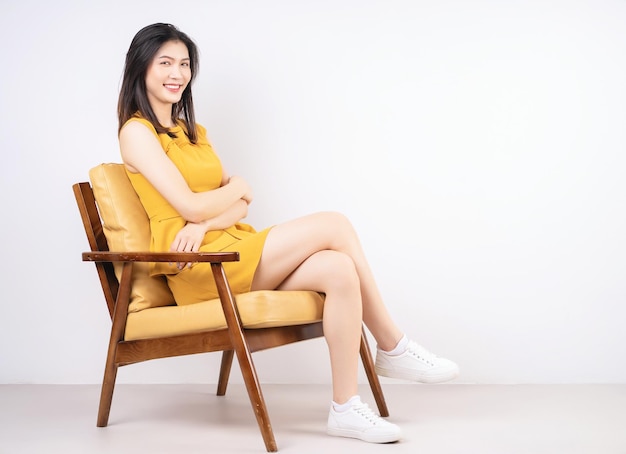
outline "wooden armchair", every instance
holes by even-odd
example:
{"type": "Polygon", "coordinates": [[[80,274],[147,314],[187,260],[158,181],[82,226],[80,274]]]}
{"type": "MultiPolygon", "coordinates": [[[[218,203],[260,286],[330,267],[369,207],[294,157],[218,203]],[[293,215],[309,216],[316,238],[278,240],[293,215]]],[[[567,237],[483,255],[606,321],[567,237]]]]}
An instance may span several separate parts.
{"type": "MultiPolygon", "coordinates": [[[[108,422],[118,367],[153,359],[208,352],[223,351],[216,395],[225,395],[233,358],[236,354],[247,390],[267,451],[277,451],[277,446],[251,353],[261,350],[323,336],[322,322],[323,296],[315,292],[303,291],[260,291],[237,295],[232,294],[222,263],[239,260],[238,253],[148,253],[150,239],[148,218],[121,164],[102,164],[90,170],[91,184],[84,182],[72,185],[91,251],[82,253],[83,260],[95,263],[112,324],[96,426],[105,427],[108,422]],[[192,305],[177,306],[164,278],[149,276],[148,262],[210,262],[220,298],[192,305]]],[[[363,331],[361,343],[361,356],[370,385],[381,416],[389,415],[379,380],[375,372],[368,342],[363,331]]]]}

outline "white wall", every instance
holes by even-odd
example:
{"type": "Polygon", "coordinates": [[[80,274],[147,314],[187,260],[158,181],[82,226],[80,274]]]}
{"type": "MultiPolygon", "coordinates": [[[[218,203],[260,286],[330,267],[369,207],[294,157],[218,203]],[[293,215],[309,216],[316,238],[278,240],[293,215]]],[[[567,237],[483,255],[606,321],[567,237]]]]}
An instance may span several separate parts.
{"type": "MultiPolygon", "coordinates": [[[[201,48],[201,71],[194,90],[198,114],[229,171],[243,175],[254,185],[256,197],[248,221],[261,228],[314,210],[343,210],[357,226],[391,311],[406,331],[433,351],[457,360],[462,368],[461,383],[626,383],[625,182],[626,110],[626,2],[614,0],[449,1],[351,0],[315,1],[69,1],[1,1],[0,119],[4,141],[0,199],[2,204],[2,328],[0,332],[0,383],[98,383],[102,374],[109,324],[93,265],[79,260],[87,245],[71,191],[72,183],[86,180],[90,166],[119,160],[116,138],[116,100],[125,52],[135,32],[151,22],[172,22],[192,36],[201,48]]],[[[319,341],[255,355],[263,382],[329,382],[326,345],[319,341]]],[[[119,382],[216,382],[218,354],[153,362],[120,370],[119,382]]]]}

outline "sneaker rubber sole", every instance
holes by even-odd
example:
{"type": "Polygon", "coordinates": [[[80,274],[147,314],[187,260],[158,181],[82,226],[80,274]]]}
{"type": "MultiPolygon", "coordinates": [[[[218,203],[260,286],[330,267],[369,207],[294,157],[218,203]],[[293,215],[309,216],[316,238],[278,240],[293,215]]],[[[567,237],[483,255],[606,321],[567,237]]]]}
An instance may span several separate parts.
{"type": "Polygon", "coordinates": [[[440,373],[430,373],[426,372],[422,373],[412,370],[405,370],[387,369],[379,366],[375,366],[375,370],[378,375],[390,378],[400,379],[424,383],[432,384],[446,382],[458,377],[459,373],[458,369],[449,371],[444,371],[440,373]]]}
{"type": "Polygon", "coordinates": [[[346,429],[342,428],[328,427],[327,432],[330,436],[335,436],[358,439],[370,443],[391,443],[399,441],[400,437],[399,435],[394,433],[384,434],[365,433],[357,430],[346,429]]]}

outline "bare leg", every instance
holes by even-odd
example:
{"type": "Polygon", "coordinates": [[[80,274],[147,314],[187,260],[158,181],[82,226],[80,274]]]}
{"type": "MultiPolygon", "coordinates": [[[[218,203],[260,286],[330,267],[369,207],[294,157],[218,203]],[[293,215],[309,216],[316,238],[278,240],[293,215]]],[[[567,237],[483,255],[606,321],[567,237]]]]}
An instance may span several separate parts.
{"type": "Polygon", "coordinates": [[[338,213],[325,212],[302,217],[274,227],[268,236],[260,263],[252,284],[252,289],[314,290],[326,293],[324,320],[325,335],[329,346],[333,376],[333,397],[336,402],[343,402],[356,393],[358,362],[358,349],[361,319],[365,322],[380,347],[387,350],[393,349],[403,334],[391,319],[382,299],[356,233],[347,219],[338,213]]]}
{"type": "Polygon", "coordinates": [[[294,290],[309,289],[326,293],[323,316],[324,334],[329,348],[333,389],[333,400],[341,404],[357,393],[358,371],[358,362],[362,317],[362,310],[358,276],[351,260],[347,255],[332,250],[326,250],[315,253],[304,261],[278,288],[285,290],[294,290]]]}

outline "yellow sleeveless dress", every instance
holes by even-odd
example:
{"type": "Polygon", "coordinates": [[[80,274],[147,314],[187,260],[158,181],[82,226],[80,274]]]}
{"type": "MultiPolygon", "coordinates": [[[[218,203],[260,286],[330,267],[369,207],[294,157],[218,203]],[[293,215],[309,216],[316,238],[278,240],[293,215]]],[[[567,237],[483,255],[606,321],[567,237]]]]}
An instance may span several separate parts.
{"type": "MultiPolygon", "coordinates": [[[[177,167],[187,182],[191,190],[195,192],[208,191],[220,187],[223,172],[221,163],[207,139],[205,127],[198,125],[198,140],[196,144],[192,144],[185,133],[183,121],[170,130],[177,137],[173,138],[166,134],[159,134],[149,121],[135,116],[128,121],[137,121],[145,125],[153,132],[160,142],[164,151],[177,167]]],[[[270,227],[257,233],[251,225],[238,223],[226,229],[207,232],[200,248],[203,252],[236,251],[240,253],[240,261],[223,263],[232,290],[235,294],[249,291],[270,227]]],[[[151,230],[151,252],[168,252],[176,234],[187,223],[179,214],[140,173],[132,173],[127,170],[127,174],[149,217],[151,230]]],[[[196,263],[190,268],[178,269],[175,264],[153,263],[150,269],[151,275],[165,275],[178,305],[192,304],[218,297],[217,290],[209,263],[196,263]]]]}

